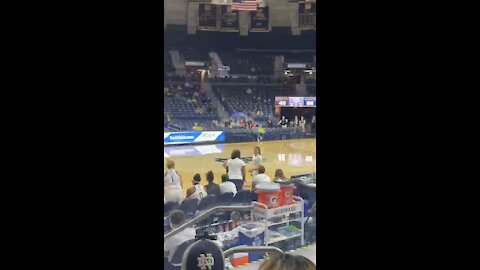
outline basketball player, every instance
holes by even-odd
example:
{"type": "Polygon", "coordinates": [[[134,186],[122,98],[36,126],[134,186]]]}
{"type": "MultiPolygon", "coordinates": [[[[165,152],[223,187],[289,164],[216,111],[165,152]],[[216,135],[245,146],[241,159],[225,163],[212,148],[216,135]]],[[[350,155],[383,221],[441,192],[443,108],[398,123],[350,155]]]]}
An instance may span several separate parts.
{"type": "Polygon", "coordinates": [[[303,116],[301,116],[301,118],[299,122],[299,125],[303,133],[305,133],[305,126],[306,122],[303,116]]]}
{"type": "Polygon", "coordinates": [[[250,170],[251,174],[252,177],[258,174],[258,165],[259,167],[262,163],[263,159],[261,154],[261,150],[259,146],[255,146],[254,149],[254,151],[252,159],[252,169],[250,170]]]}
{"type": "Polygon", "coordinates": [[[184,197],[183,196],[183,189],[182,185],[181,176],[176,172],[175,168],[175,164],[173,160],[167,160],[167,171],[164,177],[164,194],[165,202],[175,202],[179,204],[183,201],[184,197]]]}
{"type": "Polygon", "coordinates": [[[282,116],[280,122],[279,120],[278,125],[282,127],[283,128],[287,128],[288,126],[287,127],[288,121],[289,120],[284,117],[286,116],[282,116]]]}
{"type": "Polygon", "coordinates": [[[198,199],[198,204],[202,199],[208,195],[203,186],[201,185],[200,184],[201,179],[200,174],[195,174],[192,180],[193,186],[188,189],[186,198],[198,199]]]}

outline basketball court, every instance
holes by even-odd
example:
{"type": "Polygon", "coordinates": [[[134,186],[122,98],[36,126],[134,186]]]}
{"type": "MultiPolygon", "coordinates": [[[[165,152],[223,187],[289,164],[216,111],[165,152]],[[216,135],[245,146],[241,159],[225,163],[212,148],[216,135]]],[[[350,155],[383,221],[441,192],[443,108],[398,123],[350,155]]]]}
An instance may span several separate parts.
{"type": "Polygon", "coordinates": [[[297,139],[291,140],[239,143],[206,145],[191,145],[165,146],[164,151],[164,165],[167,159],[175,160],[175,168],[182,178],[183,191],[185,196],[187,188],[192,186],[192,178],[197,172],[202,176],[201,184],[206,185],[207,183],[205,174],[211,169],[214,174],[214,183],[221,183],[221,175],[226,173],[223,162],[230,158],[231,152],[235,149],[241,150],[241,158],[245,161],[247,174],[245,188],[251,188],[252,178],[248,170],[251,169],[251,160],[253,153],[254,146],[260,146],[263,158],[263,164],[266,169],[266,174],[273,179],[275,170],[282,169],[286,177],[299,174],[316,172],[316,139],[297,139]]]}

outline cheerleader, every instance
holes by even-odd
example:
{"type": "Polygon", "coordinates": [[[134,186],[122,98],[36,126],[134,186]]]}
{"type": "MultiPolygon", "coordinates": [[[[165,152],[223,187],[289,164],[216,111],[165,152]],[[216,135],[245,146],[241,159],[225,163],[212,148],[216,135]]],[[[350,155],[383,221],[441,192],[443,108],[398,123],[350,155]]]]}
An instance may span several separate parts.
{"type": "Polygon", "coordinates": [[[252,177],[258,174],[258,168],[262,163],[263,159],[261,154],[261,150],[259,146],[255,146],[254,149],[254,153],[252,159],[252,169],[250,170],[251,174],[252,177]]]}

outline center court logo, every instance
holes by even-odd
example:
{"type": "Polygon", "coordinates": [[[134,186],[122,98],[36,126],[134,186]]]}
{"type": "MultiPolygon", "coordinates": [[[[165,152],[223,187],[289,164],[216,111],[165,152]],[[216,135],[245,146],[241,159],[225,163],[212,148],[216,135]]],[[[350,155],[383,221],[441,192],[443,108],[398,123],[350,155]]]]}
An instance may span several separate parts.
{"type": "MultiPolygon", "coordinates": [[[[252,157],[241,157],[240,159],[246,163],[250,163],[252,161],[252,157]]],[[[215,161],[218,162],[224,163],[225,162],[229,159],[226,158],[215,158],[215,161]]],[[[264,159],[263,157],[263,161],[266,161],[265,157],[264,159]]]]}

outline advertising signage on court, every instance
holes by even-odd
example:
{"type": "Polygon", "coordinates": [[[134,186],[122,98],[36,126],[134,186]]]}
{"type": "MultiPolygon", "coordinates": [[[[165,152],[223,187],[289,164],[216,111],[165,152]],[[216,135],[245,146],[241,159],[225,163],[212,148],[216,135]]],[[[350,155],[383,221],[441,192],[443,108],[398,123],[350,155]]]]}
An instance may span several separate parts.
{"type": "Polygon", "coordinates": [[[170,132],[164,133],[164,145],[179,144],[191,144],[207,142],[224,142],[225,140],[224,131],[192,131],[190,132],[170,132]]]}

